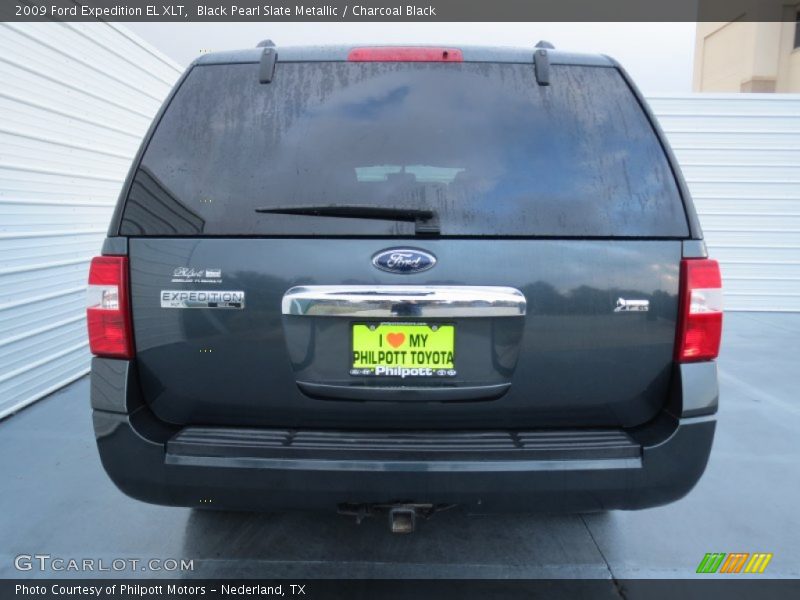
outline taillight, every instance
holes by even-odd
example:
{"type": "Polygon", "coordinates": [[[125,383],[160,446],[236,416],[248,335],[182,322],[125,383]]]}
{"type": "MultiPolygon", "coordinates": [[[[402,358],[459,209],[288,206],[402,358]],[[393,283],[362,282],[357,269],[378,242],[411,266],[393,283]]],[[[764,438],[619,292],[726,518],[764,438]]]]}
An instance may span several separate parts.
{"type": "Polygon", "coordinates": [[[118,256],[100,256],[92,259],[90,267],[87,298],[87,321],[90,351],[98,356],[130,359],[134,356],[128,296],[128,262],[126,257],[118,256]]]}
{"type": "Polygon", "coordinates": [[[347,60],[353,62],[463,62],[463,55],[461,50],[452,48],[430,47],[363,47],[350,50],[347,60]]]}
{"type": "Polygon", "coordinates": [[[721,276],[718,261],[707,259],[685,259],[681,262],[678,329],[675,354],[675,359],[679,362],[690,362],[715,359],[719,353],[723,318],[721,276]]]}

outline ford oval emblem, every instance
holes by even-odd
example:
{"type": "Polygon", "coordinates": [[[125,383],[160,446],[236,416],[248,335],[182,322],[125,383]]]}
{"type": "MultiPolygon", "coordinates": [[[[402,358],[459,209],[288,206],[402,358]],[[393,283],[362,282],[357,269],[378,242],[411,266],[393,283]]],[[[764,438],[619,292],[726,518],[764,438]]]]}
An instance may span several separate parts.
{"type": "Polygon", "coordinates": [[[437,260],[432,254],[418,249],[408,248],[392,248],[377,253],[373,257],[372,262],[375,267],[388,272],[402,274],[408,274],[421,272],[432,268],[436,264],[437,260]]]}

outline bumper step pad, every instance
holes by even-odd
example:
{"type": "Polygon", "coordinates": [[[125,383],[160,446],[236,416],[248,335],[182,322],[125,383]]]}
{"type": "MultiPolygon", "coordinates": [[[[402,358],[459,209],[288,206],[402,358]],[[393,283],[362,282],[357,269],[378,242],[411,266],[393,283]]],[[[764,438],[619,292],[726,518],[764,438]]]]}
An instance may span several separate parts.
{"type": "Polygon", "coordinates": [[[354,431],[187,427],[167,442],[167,454],[173,456],[303,458],[333,459],[342,458],[429,460],[434,459],[499,459],[508,460],[521,459],[560,460],[637,458],[641,457],[641,447],[622,430],[606,429],[502,431],[420,431],[411,432],[391,431],[354,431]]]}

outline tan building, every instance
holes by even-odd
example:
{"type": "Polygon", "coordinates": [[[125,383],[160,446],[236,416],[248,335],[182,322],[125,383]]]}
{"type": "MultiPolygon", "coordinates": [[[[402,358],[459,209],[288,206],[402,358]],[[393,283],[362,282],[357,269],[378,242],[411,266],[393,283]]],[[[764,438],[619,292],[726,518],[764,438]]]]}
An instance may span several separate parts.
{"type": "Polygon", "coordinates": [[[786,2],[782,21],[768,22],[748,22],[742,19],[725,22],[700,22],[697,26],[694,65],[693,90],[700,92],[800,92],[800,15],[800,3],[786,2]]]}

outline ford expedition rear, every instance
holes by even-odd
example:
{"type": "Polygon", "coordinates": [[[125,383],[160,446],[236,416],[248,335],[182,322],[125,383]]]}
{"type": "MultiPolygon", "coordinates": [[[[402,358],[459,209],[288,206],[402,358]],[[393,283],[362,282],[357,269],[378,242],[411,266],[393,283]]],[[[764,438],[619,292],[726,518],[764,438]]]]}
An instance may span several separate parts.
{"type": "Polygon", "coordinates": [[[708,258],[692,202],[670,148],[645,102],[623,69],[612,58],[561,53],[545,45],[528,49],[410,47],[278,48],[271,46],[202,56],[189,67],[158,114],[125,182],[103,251],[90,266],[88,325],[93,358],[91,398],[98,448],[107,474],[127,495],[158,504],[247,510],[330,509],[364,515],[385,507],[397,514],[400,529],[415,515],[458,504],[471,511],[588,511],[650,507],[679,499],[693,487],[705,468],[713,439],[718,395],[716,369],[722,317],[719,266],[708,258]]]}

